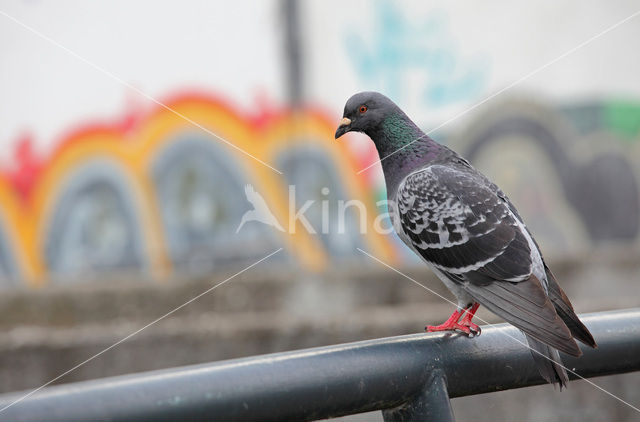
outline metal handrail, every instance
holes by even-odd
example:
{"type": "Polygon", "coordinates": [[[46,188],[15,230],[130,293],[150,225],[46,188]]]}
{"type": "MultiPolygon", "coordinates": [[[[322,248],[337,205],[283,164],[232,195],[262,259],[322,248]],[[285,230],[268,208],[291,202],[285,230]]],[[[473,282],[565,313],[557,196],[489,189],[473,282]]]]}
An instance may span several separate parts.
{"type": "MultiPolygon", "coordinates": [[[[254,421],[312,420],[383,409],[385,420],[397,421],[438,419],[453,420],[449,398],[523,387],[545,383],[537,371],[520,332],[509,324],[484,327],[482,336],[472,338],[450,333],[416,334],[210,363],[48,387],[0,412],[0,420],[23,421],[176,421],[181,420],[254,421]]],[[[598,349],[582,348],[584,354],[580,359],[563,355],[565,366],[585,378],[640,370],[640,308],[581,315],[582,319],[598,341],[598,349]]],[[[0,395],[0,408],[20,398],[20,393],[0,395]]]]}

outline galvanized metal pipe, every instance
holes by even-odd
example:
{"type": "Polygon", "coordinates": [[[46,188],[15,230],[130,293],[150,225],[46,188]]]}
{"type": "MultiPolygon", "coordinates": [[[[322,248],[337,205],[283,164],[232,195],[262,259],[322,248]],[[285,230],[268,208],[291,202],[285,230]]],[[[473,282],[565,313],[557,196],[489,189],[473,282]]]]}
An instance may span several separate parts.
{"type": "MultiPolygon", "coordinates": [[[[311,420],[369,411],[397,408],[430,391],[427,385],[445,379],[449,397],[456,397],[522,387],[544,383],[534,367],[532,358],[519,331],[508,325],[502,324],[492,327],[484,327],[482,336],[470,339],[456,334],[420,334],[253,357],[82,382],[46,388],[0,412],[0,420],[19,421],[164,421],[195,420],[256,421],[311,420]]],[[[585,378],[640,370],[640,308],[580,316],[595,336],[599,349],[582,348],[584,355],[578,359],[563,355],[565,365],[585,378]]],[[[22,394],[0,395],[0,408],[20,398],[22,394]]]]}

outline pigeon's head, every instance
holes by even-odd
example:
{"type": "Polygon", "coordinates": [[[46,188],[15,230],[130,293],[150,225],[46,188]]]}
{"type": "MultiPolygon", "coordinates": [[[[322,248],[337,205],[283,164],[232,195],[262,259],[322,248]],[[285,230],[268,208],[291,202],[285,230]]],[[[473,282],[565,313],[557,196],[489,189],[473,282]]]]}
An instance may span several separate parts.
{"type": "Polygon", "coordinates": [[[388,97],[376,92],[361,92],[352,96],[347,102],[344,109],[343,118],[335,134],[336,139],[348,132],[354,131],[363,132],[370,136],[379,129],[385,118],[391,114],[399,113],[403,114],[396,104],[392,102],[388,97]]]}

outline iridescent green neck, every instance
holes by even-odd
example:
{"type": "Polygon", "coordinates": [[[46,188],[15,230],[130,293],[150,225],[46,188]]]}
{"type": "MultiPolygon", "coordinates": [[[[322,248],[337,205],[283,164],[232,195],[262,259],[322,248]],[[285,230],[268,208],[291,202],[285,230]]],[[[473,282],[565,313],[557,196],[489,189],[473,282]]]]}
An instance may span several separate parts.
{"type": "Polygon", "coordinates": [[[391,113],[387,116],[383,120],[373,133],[369,134],[376,146],[381,158],[388,155],[401,148],[410,152],[415,152],[421,150],[421,142],[416,140],[426,137],[423,131],[419,128],[403,113],[400,111],[396,113],[391,113]]]}
{"type": "Polygon", "coordinates": [[[402,111],[398,113],[392,113],[385,117],[376,130],[369,134],[377,148],[385,175],[386,184],[388,193],[393,193],[401,180],[410,172],[437,158],[442,147],[434,141],[412,122],[402,111]]]}

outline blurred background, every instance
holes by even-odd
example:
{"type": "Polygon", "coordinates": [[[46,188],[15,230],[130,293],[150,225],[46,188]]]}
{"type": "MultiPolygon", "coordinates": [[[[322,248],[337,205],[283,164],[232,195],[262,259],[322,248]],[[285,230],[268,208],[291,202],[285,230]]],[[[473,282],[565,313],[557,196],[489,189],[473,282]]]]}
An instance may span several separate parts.
{"type": "MultiPolygon", "coordinates": [[[[313,1],[54,2],[0,1],[0,358],[0,392],[35,388],[282,247],[281,251],[59,380],[67,382],[139,371],[421,331],[426,324],[439,323],[453,311],[451,305],[357,251],[362,249],[449,297],[443,286],[395,237],[372,230],[386,194],[379,164],[360,172],[378,159],[368,138],[353,133],[337,142],[332,138],[346,100],[356,91],[375,90],[390,96],[431,136],[461,153],[503,188],[520,210],[578,313],[640,306],[640,16],[609,29],[637,11],[637,2],[515,2],[313,1]],[[318,234],[299,228],[293,234],[253,221],[237,230],[244,213],[254,208],[244,190],[250,183],[283,227],[307,200],[311,202],[305,215],[318,234]],[[355,199],[366,205],[366,230],[361,233],[358,208],[348,210],[345,231],[337,230],[337,201],[355,199]]],[[[560,395],[550,385],[452,401],[459,420],[627,420],[636,413],[585,382],[576,382],[560,395]]],[[[640,376],[633,374],[594,380],[630,403],[640,403],[640,376]]],[[[378,413],[344,419],[381,421],[378,413]]],[[[477,315],[493,323],[500,320],[483,310],[477,315]]]]}

